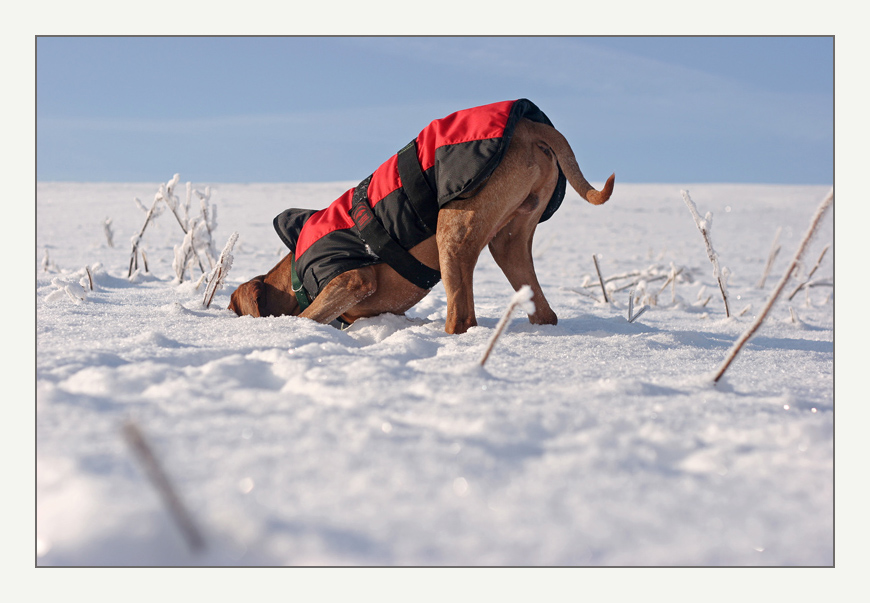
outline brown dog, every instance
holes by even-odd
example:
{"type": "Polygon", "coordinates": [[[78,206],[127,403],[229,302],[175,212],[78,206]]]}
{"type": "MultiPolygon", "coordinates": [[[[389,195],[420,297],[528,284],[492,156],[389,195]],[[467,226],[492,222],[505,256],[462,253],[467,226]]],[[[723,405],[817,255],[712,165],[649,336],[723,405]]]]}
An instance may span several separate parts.
{"type": "MultiPolygon", "coordinates": [[[[515,290],[526,284],[532,288],[535,311],[529,317],[532,324],[556,324],[557,318],[547,301],[537,280],[531,253],[534,231],[554,192],[561,170],[573,188],[590,204],[601,205],[611,196],[615,175],[611,175],[601,192],[594,189],[584,177],[566,139],[553,126],[523,118],[517,121],[508,146],[499,164],[476,189],[444,204],[437,212],[437,227],[434,234],[407,250],[419,263],[441,272],[447,297],[447,315],[445,329],[448,333],[463,333],[476,324],[473,294],[473,271],[481,251],[487,247],[515,290]]],[[[408,281],[387,263],[379,262],[344,271],[331,279],[303,311],[293,287],[293,249],[289,254],[267,273],[241,285],[232,295],[229,308],[239,315],[264,316],[299,315],[325,324],[340,318],[346,323],[384,313],[403,314],[423,298],[429,291],[408,281]]]]}

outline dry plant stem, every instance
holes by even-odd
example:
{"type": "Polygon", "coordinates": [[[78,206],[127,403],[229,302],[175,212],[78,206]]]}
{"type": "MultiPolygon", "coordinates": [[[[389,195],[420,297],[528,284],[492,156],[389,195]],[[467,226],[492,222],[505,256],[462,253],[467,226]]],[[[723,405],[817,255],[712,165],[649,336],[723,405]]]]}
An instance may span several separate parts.
{"type": "Polygon", "coordinates": [[[146,216],[145,221],[139,233],[134,238],[132,245],[132,250],[129,270],[128,273],[128,279],[132,276],[134,265],[138,268],[137,255],[139,248],[138,244],[146,229],[154,213],[160,199],[158,196],[154,201],[146,216]]]}
{"type": "MultiPolygon", "coordinates": [[[[186,237],[188,236],[188,230],[181,218],[178,214],[175,207],[172,206],[165,196],[159,196],[164,200],[169,207],[175,217],[186,237]]],[[[193,256],[195,258],[202,273],[205,273],[204,267],[192,242],[193,238],[191,234],[191,244],[190,248],[193,256]]],[[[181,277],[180,281],[184,279],[181,277]]]]}
{"type": "Polygon", "coordinates": [[[783,227],[779,227],[776,232],[770,253],[762,276],[756,286],[760,289],[764,287],[767,278],[775,260],[781,248],[778,241],[783,227]]]}
{"type": "Polygon", "coordinates": [[[632,323],[645,312],[648,308],[648,306],[644,306],[635,314],[633,314],[633,306],[634,290],[632,290],[629,295],[628,316],[628,322],[632,323]]]}
{"type": "Polygon", "coordinates": [[[126,441],[143,467],[152,483],[158,491],[185,539],[192,552],[198,552],[204,548],[204,539],[176,492],[137,425],[133,422],[127,422],[123,427],[123,434],[126,441]]]}
{"type": "Polygon", "coordinates": [[[579,289],[571,288],[562,288],[565,290],[570,291],[597,301],[597,298],[593,295],[585,291],[579,289]]]}
{"type": "Polygon", "coordinates": [[[804,282],[799,285],[794,289],[788,298],[788,300],[792,300],[795,295],[803,288],[807,287],[813,275],[819,267],[827,251],[831,244],[827,244],[823,249],[819,257],[814,266],[809,273],[806,278],[804,282]]]}
{"type": "Polygon", "coordinates": [[[217,290],[222,286],[225,277],[231,268],[232,264],[232,250],[239,236],[237,232],[233,232],[228,240],[212,272],[205,290],[203,305],[208,309],[217,290]]]}
{"type": "Polygon", "coordinates": [[[628,322],[632,323],[638,318],[646,311],[648,310],[648,306],[643,306],[628,322]]]}
{"type": "Polygon", "coordinates": [[[528,285],[524,285],[513,297],[508,307],[496,327],[479,362],[479,366],[483,367],[489,356],[496,342],[504,331],[507,325],[511,315],[517,306],[524,303],[524,295],[528,295],[527,299],[531,301],[531,289],[528,285]]]}
{"type": "Polygon", "coordinates": [[[85,268],[89,283],[89,287],[92,292],[94,289],[94,283],[92,275],[89,266],[86,266],[85,268]]]}
{"type": "Polygon", "coordinates": [[[685,202],[693,216],[695,222],[704,239],[708,256],[714,267],[715,276],[716,276],[723,299],[725,307],[726,317],[730,317],[730,311],[724,281],[718,263],[717,255],[714,250],[706,227],[705,227],[694,203],[691,199],[687,191],[681,191],[685,202]]]}
{"type": "Polygon", "coordinates": [[[604,282],[601,273],[597,259],[597,255],[593,255],[593,259],[595,267],[598,277],[600,285],[603,295],[605,303],[609,303],[609,301],[604,282]]]}
{"type": "Polygon", "coordinates": [[[833,189],[831,189],[818,208],[811,221],[809,228],[799,246],[795,255],[775,288],[766,304],[757,317],[750,326],[741,336],[730,350],[725,360],[714,377],[713,381],[718,382],[744,345],[758,329],[774,304],[790,278],[824,214],[833,201],[833,189]]]}

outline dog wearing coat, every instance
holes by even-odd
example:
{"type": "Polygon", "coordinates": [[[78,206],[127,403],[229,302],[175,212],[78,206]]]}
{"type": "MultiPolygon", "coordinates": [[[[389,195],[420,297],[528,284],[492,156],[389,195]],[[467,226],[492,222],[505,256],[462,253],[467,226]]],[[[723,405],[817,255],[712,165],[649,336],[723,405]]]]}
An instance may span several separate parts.
{"type": "Polygon", "coordinates": [[[467,109],[430,123],[415,139],[355,187],[321,211],[289,209],[275,218],[274,227],[291,252],[267,273],[242,284],[232,294],[229,306],[237,315],[266,316],[297,315],[323,323],[352,324],[356,319],[387,313],[403,314],[421,300],[439,280],[443,279],[447,300],[446,332],[461,333],[476,325],[472,275],[479,256],[486,246],[514,289],[529,284],[535,309],[528,317],[533,324],[556,324],[558,318],[549,305],[537,279],[532,258],[532,241],[538,222],[548,219],[563,201],[566,180],[582,198],[594,205],[604,204],[612,194],[615,175],[611,175],[600,192],[591,186],[582,174],[570,145],[541,110],[525,98],[467,109]]]}

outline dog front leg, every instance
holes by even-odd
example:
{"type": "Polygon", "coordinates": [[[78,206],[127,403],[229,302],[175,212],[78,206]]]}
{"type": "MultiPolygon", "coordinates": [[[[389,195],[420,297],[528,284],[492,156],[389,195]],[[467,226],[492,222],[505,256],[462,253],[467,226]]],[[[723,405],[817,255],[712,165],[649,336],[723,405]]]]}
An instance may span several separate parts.
{"type": "Polygon", "coordinates": [[[372,265],[340,274],[331,280],[315,299],[310,306],[299,315],[325,324],[331,322],[348,311],[375,292],[377,288],[377,282],[375,270],[372,265]]]}

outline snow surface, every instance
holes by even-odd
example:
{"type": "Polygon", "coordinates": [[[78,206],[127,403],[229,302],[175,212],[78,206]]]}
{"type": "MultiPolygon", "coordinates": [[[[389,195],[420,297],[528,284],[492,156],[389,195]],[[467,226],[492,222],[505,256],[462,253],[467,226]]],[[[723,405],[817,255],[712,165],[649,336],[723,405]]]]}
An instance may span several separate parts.
{"type": "MultiPolygon", "coordinates": [[[[234,286],[272,267],[285,251],[270,223],[286,207],[323,207],[352,184],[210,184],[217,215],[216,249],[238,230],[232,269],[209,310],[202,307],[203,288],[174,283],[173,248],[184,236],[170,212],[159,216],[142,237],[151,272],[127,279],[131,240],[145,218],[132,199],[153,200],[157,184],[37,184],[36,549],[38,565],[315,565],[590,566],[833,565],[833,287],[821,286],[780,301],[717,386],[710,379],[780,277],[829,187],[750,185],[618,185],[606,206],[591,207],[570,190],[558,214],[538,228],[535,247],[537,273],[560,324],[533,327],[518,309],[483,369],[476,364],[512,296],[509,284],[485,251],[474,276],[479,326],[460,336],[444,334],[445,298],[441,284],[405,317],[385,316],[360,321],[345,332],[300,318],[239,318],[225,309],[234,286]],[[205,539],[205,550],[193,552],[121,432],[128,420],[139,426],[205,539]],[[701,213],[713,212],[716,253],[727,272],[732,315],[728,320],[702,239],[679,191],[687,188],[701,213]],[[627,322],[628,288],[604,304],[591,255],[595,254],[605,278],[633,271],[663,278],[640,285],[634,311],[650,306],[634,323],[627,322]],[[778,226],[782,248],[764,290],[756,288],[778,226]],[[680,271],[676,286],[659,291],[673,267],[680,271]],[[115,247],[109,247],[102,225],[111,217],[115,247]],[[96,289],[81,289],[89,266],[96,289]]],[[[803,261],[807,272],[834,234],[830,211],[803,261]]],[[[813,278],[833,282],[833,246],[813,278]]]]}

